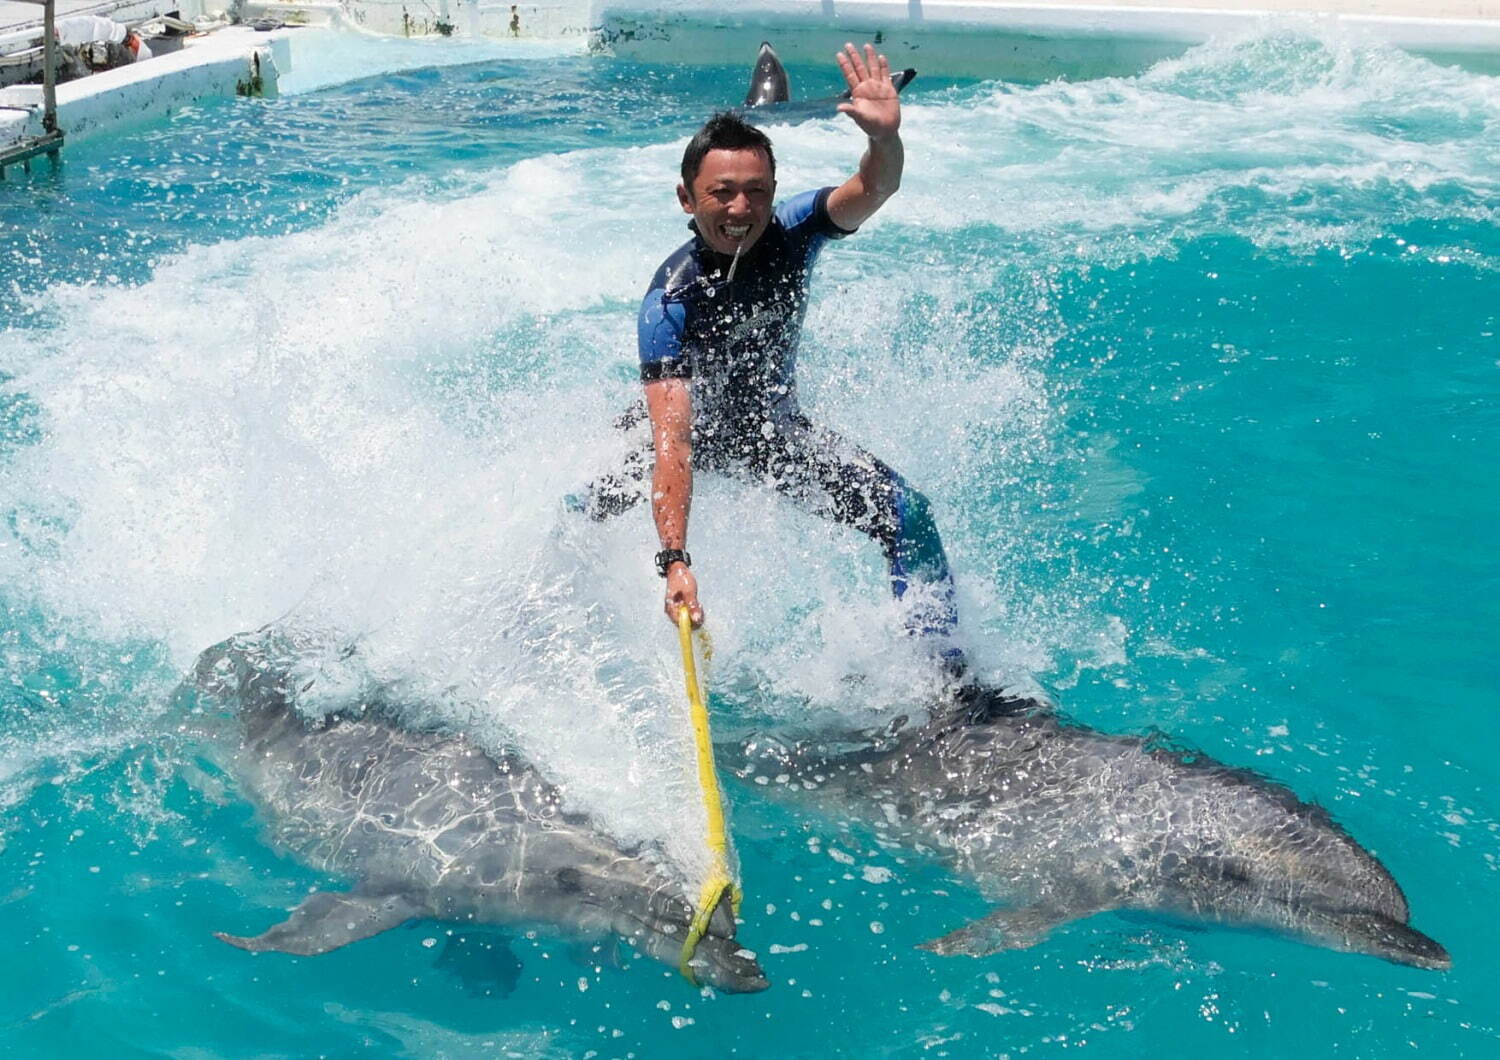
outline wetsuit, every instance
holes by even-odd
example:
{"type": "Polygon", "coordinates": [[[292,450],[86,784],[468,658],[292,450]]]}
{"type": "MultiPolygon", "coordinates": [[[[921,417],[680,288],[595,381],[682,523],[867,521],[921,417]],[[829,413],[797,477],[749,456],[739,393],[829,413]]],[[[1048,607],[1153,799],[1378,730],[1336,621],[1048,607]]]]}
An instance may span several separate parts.
{"type": "MultiPolygon", "coordinates": [[[[835,225],[826,208],[831,187],[801,194],[778,205],[764,234],[741,258],[730,281],[731,258],[713,251],[697,233],[660,266],[641,305],[638,329],[642,382],[671,378],[692,379],[693,467],[766,483],[814,513],[860,530],[878,542],[888,560],[893,593],[907,603],[907,625],[914,633],[950,635],[956,624],[951,574],[927,500],[886,464],[831,430],[812,424],[799,410],[795,381],[795,359],[807,302],[808,277],[819,252],[826,242],[849,234],[835,225]]],[[[645,439],[632,448],[622,469],[591,484],[585,505],[600,520],[632,507],[643,498],[652,463],[652,443],[647,429],[645,439]]],[[[639,402],[618,421],[623,430],[641,429],[648,417],[639,402]]]]}

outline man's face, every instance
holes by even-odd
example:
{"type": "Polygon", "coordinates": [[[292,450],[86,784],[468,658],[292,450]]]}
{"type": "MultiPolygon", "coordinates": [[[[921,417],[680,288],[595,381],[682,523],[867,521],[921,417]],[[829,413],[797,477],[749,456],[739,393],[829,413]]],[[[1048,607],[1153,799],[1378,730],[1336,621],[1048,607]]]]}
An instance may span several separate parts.
{"type": "Polygon", "coordinates": [[[738,250],[749,250],[763,234],[771,219],[775,184],[767,156],[759,149],[713,149],[706,154],[690,189],[678,184],[678,197],[684,211],[694,217],[700,234],[712,249],[722,254],[733,255],[738,250]]]}

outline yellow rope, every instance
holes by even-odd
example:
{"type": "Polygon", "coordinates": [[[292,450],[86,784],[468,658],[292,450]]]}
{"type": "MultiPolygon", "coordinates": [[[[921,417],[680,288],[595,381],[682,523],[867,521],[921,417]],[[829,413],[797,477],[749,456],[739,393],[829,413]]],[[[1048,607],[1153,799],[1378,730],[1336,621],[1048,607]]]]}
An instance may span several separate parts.
{"type": "MultiPolygon", "coordinates": [[[[707,840],[712,858],[710,872],[701,889],[698,904],[682,952],[679,969],[689,981],[696,983],[690,964],[699,943],[707,931],[710,919],[726,893],[730,896],[733,912],[738,913],[743,896],[729,874],[726,831],[722,800],[714,761],[708,714],[697,672],[689,610],[685,605],[678,611],[678,627],[685,682],[695,740],[699,779],[703,795],[708,829],[707,840]]],[[[705,661],[712,657],[711,645],[702,633],[705,661]]]]}

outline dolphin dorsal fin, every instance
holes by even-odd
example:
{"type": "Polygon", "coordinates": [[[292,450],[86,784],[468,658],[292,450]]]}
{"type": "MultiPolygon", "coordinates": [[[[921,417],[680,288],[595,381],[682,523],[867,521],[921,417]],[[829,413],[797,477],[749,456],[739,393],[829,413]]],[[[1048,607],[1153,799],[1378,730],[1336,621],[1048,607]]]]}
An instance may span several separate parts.
{"type": "MultiPolygon", "coordinates": [[[[898,94],[906,88],[917,76],[916,68],[906,68],[892,74],[892,83],[898,94]]],[[[836,97],[832,97],[832,101],[847,101],[853,97],[850,90],[846,89],[836,97]]]]}
{"type": "Polygon", "coordinates": [[[788,76],[776,52],[769,42],[762,42],[744,103],[747,108],[773,103],[784,103],[790,100],[790,89],[788,76]]]}

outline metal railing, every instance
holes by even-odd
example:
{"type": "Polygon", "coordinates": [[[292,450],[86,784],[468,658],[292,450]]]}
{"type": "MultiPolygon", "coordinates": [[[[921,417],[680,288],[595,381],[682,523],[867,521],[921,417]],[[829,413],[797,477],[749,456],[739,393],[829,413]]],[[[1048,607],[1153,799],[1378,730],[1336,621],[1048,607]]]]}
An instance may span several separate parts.
{"type": "Polygon", "coordinates": [[[4,178],[7,167],[20,163],[29,174],[32,159],[43,154],[47,155],[56,163],[65,137],[57,122],[56,93],[56,73],[58,49],[55,28],[55,0],[29,0],[40,3],[44,6],[43,77],[43,131],[41,135],[21,138],[13,144],[0,146],[0,179],[4,178]]]}

